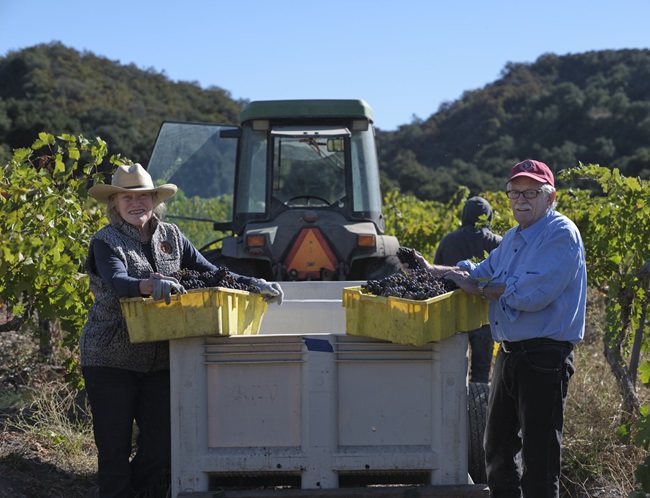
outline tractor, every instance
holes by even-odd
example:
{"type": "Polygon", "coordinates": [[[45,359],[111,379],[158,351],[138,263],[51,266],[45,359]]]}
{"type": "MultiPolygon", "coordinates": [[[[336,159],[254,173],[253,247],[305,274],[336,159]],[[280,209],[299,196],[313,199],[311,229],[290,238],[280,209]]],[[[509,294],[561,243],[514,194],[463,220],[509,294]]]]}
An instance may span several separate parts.
{"type": "Polygon", "coordinates": [[[208,260],[218,266],[225,266],[235,272],[276,281],[344,281],[382,278],[401,269],[396,254],[400,244],[394,236],[385,235],[372,109],[362,100],[283,100],[250,102],[240,114],[241,126],[180,122],[163,122],[147,167],[154,180],[174,183],[187,198],[199,198],[203,205],[211,203],[222,206],[214,209],[223,219],[210,219],[204,211],[201,216],[185,216],[170,209],[169,216],[171,222],[207,221],[220,236],[208,241],[201,249],[208,260]]]}

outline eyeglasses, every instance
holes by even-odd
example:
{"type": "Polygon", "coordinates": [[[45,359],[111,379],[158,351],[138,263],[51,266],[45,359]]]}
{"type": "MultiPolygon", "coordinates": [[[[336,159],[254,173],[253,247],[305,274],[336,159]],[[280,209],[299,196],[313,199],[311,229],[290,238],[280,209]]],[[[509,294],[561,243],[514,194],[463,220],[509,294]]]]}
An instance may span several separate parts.
{"type": "Polygon", "coordinates": [[[506,194],[509,199],[518,199],[522,193],[525,199],[533,199],[537,197],[542,190],[540,189],[529,189],[524,191],[510,190],[506,191],[506,194]]]}

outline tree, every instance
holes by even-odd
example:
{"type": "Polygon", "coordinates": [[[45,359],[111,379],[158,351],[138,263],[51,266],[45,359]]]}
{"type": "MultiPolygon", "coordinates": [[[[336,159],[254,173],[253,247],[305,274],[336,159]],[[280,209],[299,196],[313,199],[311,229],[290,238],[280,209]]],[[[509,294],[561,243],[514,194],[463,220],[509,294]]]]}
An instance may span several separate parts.
{"type": "Polygon", "coordinates": [[[650,240],[650,186],[647,182],[634,178],[622,176],[618,170],[613,170],[595,165],[581,166],[565,172],[564,177],[594,180],[602,190],[602,195],[581,206],[574,205],[573,219],[580,225],[587,252],[589,282],[607,295],[607,308],[606,333],[604,337],[604,354],[616,378],[623,400],[622,417],[625,422],[639,414],[639,403],[635,391],[637,370],[645,326],[645,309],[647,305],[647,282],[638,275],[650,255],[647,241],[650,240]]]}
{"type": "MultiPolygon", "coordinates": [[[[600,187],[603,195],[573,206],[575,219],[580,224],[587,251],[589,281],[606,295],[606,317],[603,350],[606,359],[616,379],[622,398],[621,427],[618,434],[628,442],[634,434],[635,443],[647,450],[650,443],[650,406],[640,405],[636,391],[638,373],[644,385],[650,382],[650,361],[640,364],[641,350],[649,346],[647,313],[650,300],[650,251],[648,244],[650,233],[650,184],[638,178],[625,177],[616,169],[612,170],[595,165],[582,166],[566,172],[565,176],[594,180],[600,187]]],[[[635,476],[643,491],[631,493],[630,497],[646,497],[645,492],[650,492],[650,456],[637,469],[635,476]]]]}

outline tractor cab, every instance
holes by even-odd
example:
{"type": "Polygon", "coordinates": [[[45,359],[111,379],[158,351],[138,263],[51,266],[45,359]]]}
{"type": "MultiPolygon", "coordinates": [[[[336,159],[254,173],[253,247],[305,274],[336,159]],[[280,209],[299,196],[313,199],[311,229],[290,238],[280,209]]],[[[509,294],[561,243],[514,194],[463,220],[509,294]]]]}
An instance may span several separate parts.
{"type": "Polygon", "coordinates": [[[217,265],[224,265],[236,272],[278,281],[297,280],[359,280],[386,276],[400,268],[395,255],[399,245],[394,237],[383,235],[384,223],[371,109],[365,102],[356,100],[253,101],[241,112],[241,126],[194,123],[164,122],[160,130],[148,166],[154,181],[175,183],[181,192],[168,202],[168,221],[176,223],[209,260],[217,265]],[[206,227],[217,231],[220,236],[207,235],[206,227]]]}

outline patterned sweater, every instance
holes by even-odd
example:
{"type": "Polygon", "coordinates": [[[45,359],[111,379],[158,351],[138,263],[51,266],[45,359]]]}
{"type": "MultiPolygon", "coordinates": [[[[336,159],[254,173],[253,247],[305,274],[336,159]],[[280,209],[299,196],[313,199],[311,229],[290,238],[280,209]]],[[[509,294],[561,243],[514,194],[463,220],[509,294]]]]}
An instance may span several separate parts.
{"type": "MultiPolygon", "coordinates": [[[[119,368],[142,372],[163,370],[169,368],[168,342],[164,341],[134,344],[130,342],[126,322],[121,312],[120,297],[99,275],[94,263],[93,240],[97,239],[109,244],[124,264],[130,277],[147,279],[154,271],[143,251],[138,229],[129,223],[106,225],[93,236],[85,264],[85,268],[90,277],[90,289],[94,296],[94,302],[91,306],[80,340],[81,367],[95,366],[119,368]]],[[[182,235],[177,226],[151,219],[155,226],[151,241],[151,247],[157,271],[164,275],[169,275],[180,269],[182,257],[182,235]]]]}

